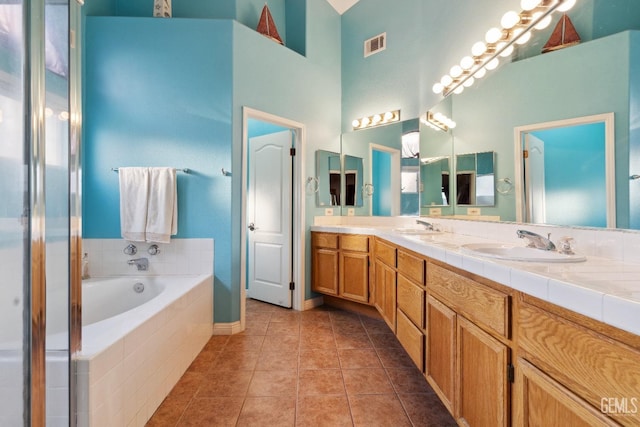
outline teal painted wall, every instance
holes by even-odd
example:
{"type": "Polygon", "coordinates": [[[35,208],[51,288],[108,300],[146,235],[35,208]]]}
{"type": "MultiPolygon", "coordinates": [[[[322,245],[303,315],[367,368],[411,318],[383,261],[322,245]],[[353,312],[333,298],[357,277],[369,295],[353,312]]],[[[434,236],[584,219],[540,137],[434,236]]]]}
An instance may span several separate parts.
{"type": "Polygon", "coordinates": [[[374,149],[372,153],[372,166],[374,171],[372,184],[374,189],[374,194],[372,197],[372,216],[390,216],[391,214],[391,163],[391,156],[388,152],[379,151],[374,149]]]}

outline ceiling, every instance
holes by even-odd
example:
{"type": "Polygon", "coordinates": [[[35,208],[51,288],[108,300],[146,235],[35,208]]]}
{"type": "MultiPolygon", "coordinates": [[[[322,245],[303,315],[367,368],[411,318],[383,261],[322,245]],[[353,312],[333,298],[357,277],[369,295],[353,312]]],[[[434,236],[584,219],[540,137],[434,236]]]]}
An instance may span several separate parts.
{"type": "Polygon", "coordinates": [[[327,0],[332,6],[339,14],[342,14],[348,9],[360,0],[327,0]]]}

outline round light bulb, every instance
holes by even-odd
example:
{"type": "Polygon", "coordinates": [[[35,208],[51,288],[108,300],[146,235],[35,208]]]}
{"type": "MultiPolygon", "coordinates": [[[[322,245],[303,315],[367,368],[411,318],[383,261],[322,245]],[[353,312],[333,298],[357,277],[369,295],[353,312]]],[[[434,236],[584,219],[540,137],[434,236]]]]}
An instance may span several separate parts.
{"type": "Polygon", "coordinates": [[[390,112],[386,112],[384,115],[384,120],[387,121],[388,121],[394,118],[394,113],[390,112]]]}
{"type": "Polygon", "coordinates": [[[450,129],[454,129],[457,125],[457,123],[455,121],[451,120],[449,120],[449,122],[448,126],[450,129]]]}
{"type": "Polygon", "coordinates": [[[61,111],[58,116],[59,119],[63,121],[67,121],[69,118],[69,113],[66,111],[61,111]]]}
{"type": "Polygon", "coordinates": [[[444,86],[449,86],[453,81],[452,77],[448,75],[444,75],[441,79],[440,83],[444,86]]]}
{"type": "Polygon", "coordinates": [[[360,123],[358,119],[354,119],[352,122],[352,127],[354,127],[355,128],[360,126],[360,123]]]}
{"type": "Polygon", "coordinates": [[[501,52],[500,55],[502,57],[508,57],[512,54],[514,50],[514,46],[512,45],[510,45],[501,52]]]}
{"type": "Polygon", "coordinates": [[[372,120],[373,124],[376,124],[382,121],[382,116],[379,114],[377,114],[373,116],[372,120]]]}
{"type": "Polygon", "coordinates": [[[487,47],[484,42],[479,42],[475,43],[472,47],[472,54],[477,57],[481,56],[486,52],[487,48],[487,47]]]}
{"type": "Polygon", "coordinates": [[[556,10],[561,12],[565,12],[569,10],[575,5],[576,1],[577,0],[565,0],[563,4],[559,6],[556,10]]]}
{"type": "Polygon", "coordinates": [[[460,63],[461,68],[464,70],[468,70],[472,68],[475,62],[471,56],[466,56],[464,57],[463,57],[460,63]]]}
{"type": "Polygon", "coordinates": [[[444,90],[444,86],[440,83],[438,82],[433,85],[432,89],[435,94],[440,94],[444,90]]]}
{"type": "Polygon", "coordinates": [[[450,74],[454,79],[459,77],[463,73],[463,69],[458,65],[454,65],[450,70],[450,74]]]}
{"type": "MultiPolygon", "coordinates": [[[[547,15],[547,16],[535,25],[534,28],[538,30],[542,30],[546,28],[550,25],[552,19],[551,15],[547,15]]],[[[534,21],[538,19],[539,19],[542,14],[542,12],[537,12],[533,14],[532,19],[534,21]]]]}
{"type": "Polygon", "coordinates": [[[498,42],[502,37],[502,32],[499,28],[494,27],[490,29],[486,32],[485,38],[486,42],[490,44],[494,44],[498,42]]]}
{"type": "Polygon", "coordinates": [[[499,62],[498,58],[495,58],[493,59],[485,65],[485,68],[488,70],[493,70],[498,67],[499,63],[499,62]]]}
{"type": "Polygon", "coordinates": [[[512,28],[520,22],[520,16],[517,12],[513,11],[508,11],[510,12],[505,13],[502,18],[501,21],[501,25],[504,29],[508,29],[507,30],[512,28]]]}
{"type": "Polygon", "coordinates": [[[521,45],[525,44],[531,39],[531,35],[532,35],[530,31],[528,31],[520,36],[520,37],[514,42],[521,45]]]}
{"type": "Polygon", "coordinates": [[[461,85],[457,87],[453,92],[455,94],[461,94],[464,90],[464,86],[461,85]]]}
{"type": "Polygon", "coordinates": [[[468,87],[472,86],[475,81],[474,77],[469,77],[468,79],[464,81],[463,86],[468,87]]]}
{"type": "Polygon", "coordinates": [[[365,117],[361,119],[361,127],[365,127],[369,125],[370,123],[370,119],[367,117],[365,117]]]}
{"type": "Polygon", "coordinates": [[[53,111],[50,107],[46,107],[45,110],[45,116],[47,117],[51,117],[53,115],[53,111]]]}
{"type": "Polygon", "coordinates": [[[539,6],[542,1],[543,0],[521,0],[521,8],[526,11],[529,11],[534,9],[539,6]]]}
{"type": "Polygon", "coordinates": [[[473,74],[474,77],[478,79],[479,78],[483,78],[486,74],[486,69],[483,67],[479,69],[473,74]]]}

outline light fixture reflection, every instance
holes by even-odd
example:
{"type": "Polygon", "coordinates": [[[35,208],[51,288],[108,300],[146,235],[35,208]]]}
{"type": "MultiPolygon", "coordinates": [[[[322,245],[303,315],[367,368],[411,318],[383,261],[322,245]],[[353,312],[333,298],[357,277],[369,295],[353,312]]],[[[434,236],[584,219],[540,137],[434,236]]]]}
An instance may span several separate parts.
{"type": "Polygon", "coordinates": [[[376,114],[358,119],[354,119],[352,122],[352,126],[353,130],[363,129],[370,127],[377,126],[400,121],[400,110],[396,110],[390,111],[384,113],[376,114]]]}

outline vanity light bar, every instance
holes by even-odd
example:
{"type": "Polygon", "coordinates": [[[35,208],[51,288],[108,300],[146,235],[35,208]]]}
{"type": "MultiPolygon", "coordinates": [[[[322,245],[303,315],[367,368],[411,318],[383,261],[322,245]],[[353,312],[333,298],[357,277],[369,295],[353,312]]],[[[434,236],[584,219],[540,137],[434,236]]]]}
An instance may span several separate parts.
{"type": "Polygon", "coordinates": [[[352,123],[353,130],[357,130],[387,124],[400,121],[400,110],[396,110],[374,115],[353,120],[352,123]]]}
{"type": "Polygon", "coordinates": [[[441,113],[434,113],[428,110],[420,119],[422,123],[430,127],[435,130],[448,132],[447,131],[456,127],[456,122],[449,118],[445,115],[441,113]]]}
{"type": "Polygon", "coordinates": [[[465,87],[470,87],[474,82],[476,78],[481,78],[485,75],[487,70],[494,70],[499,64],[499,57],[509,57],[514,52],[514,44],[524,45],[531,39],[532,31],[536,29],[540,30],[546,28],[551,22],[551,14],[555,11],[566,12],[574,6],[577,0],[521,0],[522,11],[519,13],[512,11],[505,13],[501,20],[501,28],[492,28],[485,34],[485,42],[479,41],[472,46],[472,56],[463,57],[459,65],[454,65],[450,70],[449,74],[444,75],[441,80],[433,85],[433,91],[437,94],[442,93],[445,97],[453,93],[461,94],[465,87]]]}

